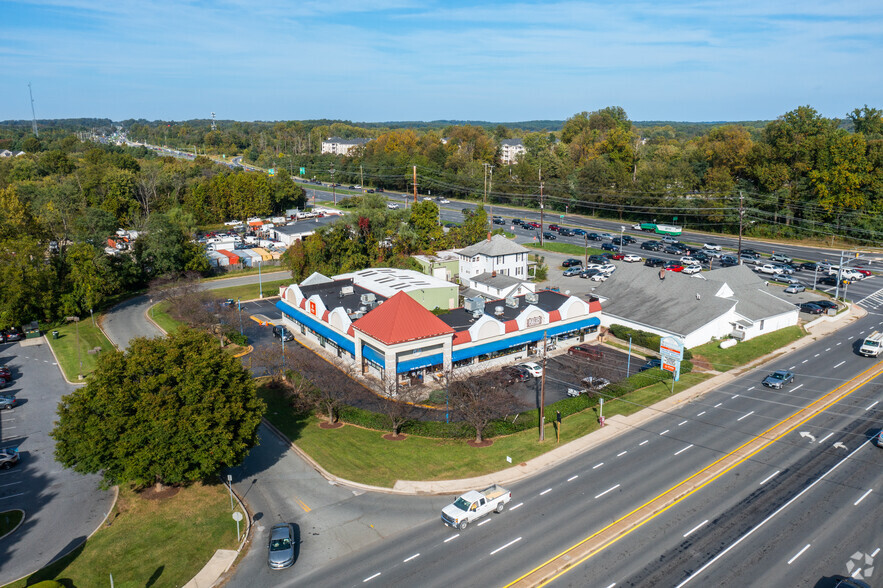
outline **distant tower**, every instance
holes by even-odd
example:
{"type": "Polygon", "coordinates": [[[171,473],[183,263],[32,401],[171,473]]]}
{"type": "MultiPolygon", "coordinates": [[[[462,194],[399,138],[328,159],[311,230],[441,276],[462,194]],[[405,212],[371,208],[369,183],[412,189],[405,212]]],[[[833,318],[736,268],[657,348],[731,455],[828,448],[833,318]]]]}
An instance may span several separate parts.
{"type": "Polygon", "coordinates": [[[36,120],[35,114],[33,94],[32,95],[31,82],[28,83],[31,104],[32,110],[32,125],[33,131],[36,137],[39,137],[36,120]]]}
{"type": "Polygon", "coordinates": [[[211,114],[211,120],[212,118],[211,125],[211,130],[215,132],[216,128],[215,114],[213,111],[211,114]]]}

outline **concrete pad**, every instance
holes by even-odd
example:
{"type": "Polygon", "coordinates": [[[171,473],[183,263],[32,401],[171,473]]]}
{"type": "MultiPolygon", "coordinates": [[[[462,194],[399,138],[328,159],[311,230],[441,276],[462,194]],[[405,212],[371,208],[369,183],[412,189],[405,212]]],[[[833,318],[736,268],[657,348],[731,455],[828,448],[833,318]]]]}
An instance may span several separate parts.
{"type": "Polygon", "coordinates": [[[200,571],[195,577],[185,584],[185,588],[209,588],[214,585],[218,578],[228,570],[236,558],[239,553],[235,550],[217,550],[213,556],[200,571]]]}

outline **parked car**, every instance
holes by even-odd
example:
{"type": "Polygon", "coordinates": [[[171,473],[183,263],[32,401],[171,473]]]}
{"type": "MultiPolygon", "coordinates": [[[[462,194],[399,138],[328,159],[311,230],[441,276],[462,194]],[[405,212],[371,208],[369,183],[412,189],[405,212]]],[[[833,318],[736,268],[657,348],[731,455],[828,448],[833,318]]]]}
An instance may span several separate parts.
{"type": "Polygon", "coordinates": [[[610,276],[608,272],[599,271],[599,272],[591,276],[590,279],[597,282],[603,282],[607,280],[610,276]]]}
{"type": "Polygon", "coordinates": [[[526,362],[516,366],[526,370],[532,377],[538,378],[542,376],[543,372],[543,368],[538,364],[534,362],[526,362]]]}
{"type": "Polygon", "coordinates": [[[877,447],[883,448],[883,430],[881,430],[875,437],[874,442],[877,447]]]}
{"type": "Polygon", "coordinates": [[[506,380],[507,384],[511,384],[528,380],[530,377],[529,373],[524,369],[517,366],[507,366],[502,369],[501,372],[502,377],[506,380]]]}
{"type": "Polygon", "coordinates": [[[785,384],[793,383],[794,379],[794,373],[786,370],[777,370],[765,378],[761,383],[765,386],[776,389],[782,389],[785,384]]]}
{"type": "Polygon", "coordinates": [[[658,251],[663,248],[661,242],[657,241],[646,241],[641,243],[640,248],[644,250],[653,251],[658,251]]]}
{"type": "Polygon", "coordinates": [[[583,271],[579,273],[579,277],[585,279],[589,279],[600,273],[604,273],[598,268],[588,268],[583,270],[583,271]]]}
{"type": "Polygon", "coordinates": [[[617,253],[614,253],[614,254],[610,256],[610,259],[618,261],[623,260],[625,256],[626,255],[621,252],[617,253]]]}
{"type": "Polygon", "coordinates": [[[650,267],[663,267],[666,263],[665,259],[649,257],[644,261],[644,265],[650,267]]]}
{"type": "Polygon", "coordinates": [[[574,258],[569,258],[563,261],[562,263],[562,267],[569,268],[569,267],[578,266],[582,265],[582,260],[574,258]]]}
{"type": "Polygon", "coordinates": [[[829,300],[816,300],[811,302],[812,303],[825,309],[826,311],[830,309],[838,310],[839,308],[838,304],[829,300]]]}
{"type": "Polygon", "coordinates": [[[678,262],[674,261],[670,261],[664,265],[664,269],[668,271],[678,272],[682,272],[685,268],[678,262]]]}
{"type": "Polygon", "coordinates": [[[8,380],[12,379],[12,375],[10,370],[7,365],[0,365],[0,378],[3,378],[8,380]]]}
{"type": "Polygon", "coordinates": [[[11,327],[4,332],[6,342],[12,342],[21,340],[24,338],[22,332],[15,327],[11,327]]]}
{"type": "Polygon", "coordinates": [[[568,355],[587,358],[594,360],[599,360],[603,358],[603,352],[600,345],[579,344],[570,347],[567,351],[568,355]]]}
{"type": "Polygon", "coordinates": [[[268,564],[271,569],[284,569],[290,567],[294,562],[294,555],[295,545],[293,528],[290,523],[281,523],[275,525],[271,528],[268,549],[268,564]]]}
{"type": "Polygon", "coordinates": [[[6,394],[2,394],[4,395],[0,395],[0,410],[7,409],[11,409],[15,407],[18,402],[15,396],[6,394]]]}
{"type": "Polygon", "coordinates": [[[604,264],[608,262],[607,254],[603,254],[599,255],[590,255],[588,259],[589,264],[604,264]]]}
{"type": "Polygon", "coordinates": [[[549,231],[544,231],[542,234],[544,239],[547,240],[555,240],[558,238],[557,237],[553,232],[549,231]]]}
{"type": "Polygon", "coordinates": [[[822,314],[826,311],[822,307],[816,304],[809,302],[798,304],[801,313],[802,312],[813,315],[822,314]]]}
{"type": "Polygon", "coordinates": [[[690,274],[694,274],[702,272],[702,266],[698,264],[691,264],[683,267],[682,273],[690,275],[690,274]]]}
{"type": "Polygon", "coordinates": [[[650,369],[657,368],[661,368],[661,359],[655,358],[651,358],[644,364],[638,369],[638,372],[642,372],[650,369]]]}
{"type": "Polygon", "coordinates": [[[286,342],[294,340],[294,337],[292,333],[285,328],[287,327],[280,325],[275,325],[272,330],[274,338],[278,338],[282,341],[286,342]]]}
{"type": "Polygon", "coordinates": [[[631,263],[634,262],[640,262],[642,261],[642,257],[633,254],[629,254],[622,257],[623,261],[631,263]]]}
{"type": "Polygon", "coordinates": [[[722,247],[719,245],[715,243],[705,243],[703,247],[707,250],[712,251],[721,251],[722,247]]]}
{"type": "Polygon", "coordinates": [[[587,376],[581,380],[586,392],[591,391],[596,391],[600,390],[611,383],[609,380],[603,377],[587,376]]]}
{"type": "Polygon", "coordinates": [[[18,448],[5,448],[0,450],[0,468],[5,469],[9,469],[20,462],[20,457],[18,448]]]}
{"type": "Polygon", "coordinates": [[[584,270],[581,266],[572,266],[563,271],[562,275],[566,277],[577,276],[584,270]]]}
{"type": "Polygon", "coordinates": [[[772,253],[770,256],[770,260],[773,261],[788,264],[792,263],[792,258],[784,254],[778,253],[772,253]]]}

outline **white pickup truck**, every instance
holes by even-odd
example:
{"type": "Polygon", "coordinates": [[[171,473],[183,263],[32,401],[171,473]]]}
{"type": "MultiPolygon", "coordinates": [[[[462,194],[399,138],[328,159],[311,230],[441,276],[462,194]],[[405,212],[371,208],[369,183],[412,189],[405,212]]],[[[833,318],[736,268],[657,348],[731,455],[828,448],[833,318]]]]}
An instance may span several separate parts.
{"type": "Polygon", "coordinates": [[[495,484],[481,491],[470,491],[463,494],[451,504],[445,507],[442,511],[441,519],[446,525],[464,530],[468,524],[488,514],[493,511],[499,513],[503,511],[506,505],[511,499],[511,492],[496,484],[495,484]]]}

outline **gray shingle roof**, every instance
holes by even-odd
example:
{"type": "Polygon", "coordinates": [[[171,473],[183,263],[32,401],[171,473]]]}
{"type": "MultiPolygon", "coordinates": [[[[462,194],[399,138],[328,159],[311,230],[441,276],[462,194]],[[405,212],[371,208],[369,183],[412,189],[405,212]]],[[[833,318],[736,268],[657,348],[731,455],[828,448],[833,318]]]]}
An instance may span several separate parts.
{"type": "Polygon", "coordinates": [[[490,257],[494,257],[513,254],[530,252],[529,250],[502,235],[495,235],[489,240],[483,240],[460,250],[459,254],[466,257],[473,257],[477,255],[484,255],[490,257]]]}
{"type": "Polygon", "coordinates": [[[506,139],[501,141],[501,145],[516,146],[523,146],[522,140],[520,139],[506,139]]]}
{"type": "Polygon", "coordinates": [[[525,281],[506,275],[500,274],[494,275],[491,273],[486,272],[475,276],[467,278],[467,279],[493,288],[502,290],[521,283],[525,281]]]}

